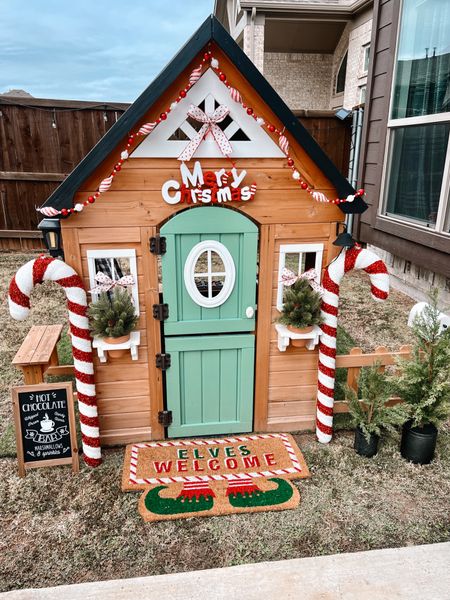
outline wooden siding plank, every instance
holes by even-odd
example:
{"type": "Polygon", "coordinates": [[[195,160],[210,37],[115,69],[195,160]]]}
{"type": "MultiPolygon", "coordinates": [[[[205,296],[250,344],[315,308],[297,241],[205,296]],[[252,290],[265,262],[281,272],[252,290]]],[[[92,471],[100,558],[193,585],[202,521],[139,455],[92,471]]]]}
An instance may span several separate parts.
{"type": "Polygon", "coordinates": [[[96,384],[97,397],[100,399],[104,399],[126,397],[137,397],[149,393],[149,387],[148,380],[144,379],[139,380],[121,381],[112,381],[96,384]]]}
{"type": "Polygon", "coordinates": [[[288,387],[269,387],[269,407],[271,402],[288,401],[298,401],[311,400],[316,398],[317,390],[317,385],[307,385],[305,386],[299,385],[288,387]]]}
{"type": "Polygon", "coordinates": [[[130,429],[146,427],[150,427],[150,415],[149,411],[141,411],[137,412],[122,413],[103,415],[99,414],[100,432],[123,429],[125,428],[130,429]]]}
{"type": "Polygon", "coordinates": [[[96,227],[90,228],[79,228],[79,244],[95,244],[96,246],[99,244],[106,244],[133,243],[140,244],[141,240],[140,229],[139,227],[118,227],[112,233],[111,231],[96,227]]]}
{"type": "Polygon", "coordinates": [[[162,352],[161,341],[161,325],[159,321],[153,318],[151,307],[160,302],[159,287],[158,261],[156,256],[150,253],[148,243],[149,238],[157,235],[157,228],[141,228],[141,250],[143,258],[143,271],[145,282],[143,290],[145,296],[146,316],[146,328],[148,343],[148,379],[150,391],[150,420],[152,432],[152,439],[164,439],[164,428],[158,421],[158,412],[164,410],[163,384],[162,371],[156,367],[155,359],[156,355],[162,352]]]}
{"type": "Polygon", "coordinates": [[[98,407],[99,413],[103,416],[111,414],[133,413],[134,412],[148,413],[149,400],[148,396],[139,396],[120,398],[116,398],[98,399],[98,407]]]}
{"type": "Polygon", "coordinates": [[[273,275],[272,264],[272,259],[274,248],[274,226],[269,225],[260,227],[259,277],[258,300],[258,311],[256,341],[255,399],[254,410],[254,427],[256,431],[264,430],[267,424],[269,364],[270,331],[271,327],[270,315],[272,279],[273,275]]]}

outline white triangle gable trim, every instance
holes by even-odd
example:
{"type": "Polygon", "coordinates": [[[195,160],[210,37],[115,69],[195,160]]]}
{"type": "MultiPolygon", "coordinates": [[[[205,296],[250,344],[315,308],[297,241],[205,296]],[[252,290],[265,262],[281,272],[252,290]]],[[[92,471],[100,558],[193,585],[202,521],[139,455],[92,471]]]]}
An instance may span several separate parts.
{"type": "MultiPolygon", "coordinates": [[[[228,89],[210,67],[187,93],[186,97],[179,102],[169,113],[167,119],[159,124],[129,156],[136,158],[161,158],[178,157],[197,132],[186,119],[188,110],[191,104],[197,106],[205,100],[205,112],[211,114],[214,110],[214,101],[225,105],[229,108],[232,121],[224,131],[231,144],[233,151],[230,158],[281,158],[286,157],[279,147],[256,121],[241,105],[232,99],[228,89]],[[248,141],[237,141],[229,139],[240,129],[247,135],[248,141]],[[169,139],[180,128],[189,139],[185,140],[177,140],[169,139]]],[[[194,155],[195,158],[223,157],[219,148],[212,136],[208,135],[206,139],[201,142],[194,155]]]]}

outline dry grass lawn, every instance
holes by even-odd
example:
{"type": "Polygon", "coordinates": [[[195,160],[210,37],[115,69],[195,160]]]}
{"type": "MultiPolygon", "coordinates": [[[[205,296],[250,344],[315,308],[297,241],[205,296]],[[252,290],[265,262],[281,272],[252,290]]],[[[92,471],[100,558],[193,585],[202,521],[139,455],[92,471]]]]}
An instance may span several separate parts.
{"type": "MultiPolygon", "coordinates": [[[[398,435],[385,439],[378,455],[372,459],[362,459],[353,452],[353,433],[342,428],[328,447],[317,444],[312,433],[302,433],[296,436],[312,473],[311,479],[297,481],[301,496],[300,508],[292,511],[191,519],[145,525],[137,511],[138,494],[120,492],[120,482],[123,454],[122,447],[104,451],[104,465],[94,470],[83,466],[79,475],[74,477],[66,467],[31,471],[23,481],[17,477],[11,413],[10,386],[21,383],[20,373],[10,367],[10,361],[32,323],[57,323],[66,320],[64,294],[53,284],[45,284],[34,292],[32,315],[25,323],[13,322],[8,315],[6,303],[2,302],[0,316],[1,337],[0,450],[1,488],[0,591],[25,587],[35,587],[104,579],[139,576],[333,553],[446,541],[450,532],[449,498],[450,494],[450,430],[440,431],[436,460],[431,465],[420,467],[406,463],[398,453],[398,435]]],[[[348,275],[343,286],[341,323],[353,341],[367,351],[381,344],[393,349],[410,340],[405,320],[413,301],[395,291],[384,305],[368,300],[368,283],[364,275],[348,275]]],[[[0,258],[0,283],[4,299],[10,277],[29,256],[2,254],[0,258]]]]}

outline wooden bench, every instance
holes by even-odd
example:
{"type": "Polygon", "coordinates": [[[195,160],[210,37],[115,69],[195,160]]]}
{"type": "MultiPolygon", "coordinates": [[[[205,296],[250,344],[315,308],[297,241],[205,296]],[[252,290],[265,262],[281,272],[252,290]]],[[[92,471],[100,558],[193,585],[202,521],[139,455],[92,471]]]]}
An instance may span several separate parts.
{"type": "Polygon", "coordinates": [[[63,366],[59,366],[56,344],[60,341],[63,325],[58,325],[46,325],[32,326],[25,339],[21,345],[12,362],[12,364],[21,369],[23,373],[25,384],[35,384],[44,382],[44,374],[60,375],[73,373],[73,366],[68,368],[63,366]]]}

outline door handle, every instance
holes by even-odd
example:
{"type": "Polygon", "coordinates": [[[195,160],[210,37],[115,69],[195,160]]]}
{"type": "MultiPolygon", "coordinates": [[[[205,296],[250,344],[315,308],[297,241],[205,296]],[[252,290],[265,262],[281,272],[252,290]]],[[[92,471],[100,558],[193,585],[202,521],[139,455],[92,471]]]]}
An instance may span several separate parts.
{"type": "Polygon", "coordinates": [[[250,319],[254,317],[255,311],[255,310],[252,306],[248,306],[245,311],[246,317],[250,319]]]}

